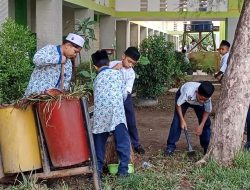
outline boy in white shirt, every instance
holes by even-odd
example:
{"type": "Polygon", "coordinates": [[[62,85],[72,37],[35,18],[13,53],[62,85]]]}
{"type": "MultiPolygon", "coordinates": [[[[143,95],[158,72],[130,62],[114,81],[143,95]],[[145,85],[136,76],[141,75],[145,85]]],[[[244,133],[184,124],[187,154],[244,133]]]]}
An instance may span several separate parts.
{"type": "Polygon", "coordinates": [[[221,56],[220,67],[220,71],[213,76],[220,81],[221,81],[224,74],[226,70],[227,66],[228,56],[229,58],[230,43],[227,41],[226,40],[222,40],[219,48],[219,52],[222,57],[221,56]]]}
{"type": "Polygon", "coordinates": [[[127,94],[127,97],[124,103],[127,125],[132,145],[135,152],[139,154],[143,154],[146,152],[145,151],[141,145],[139,139],[138,131],[136,126],[136,122],[134,108],[133,109],[132,95],[131,97],[134,82],[135,78],[135,73],[132,67],[136,64],[140,57],[140,54],[137,48],[133,47],[129,47],[124,53],[121,61],[113,61],[109,63],[110,68],[116,69],[121,71],[125,85],[125,90],[127,94]]]}
{"type": "Polygon", "coordinates": [[[211,82],[205,81],[200,83],[198,82],[187,82],[177,91],[175,100],[176,104],[173,121],[172,122],[167,142],[167,147],[165,151],[165,156],[170,156],[173,154],[176,147],[175,143],[179,140],[182,129],[187,128],[187,125],[184,116],[186,112],[189,107],[193,108],[198,118],[199,124],[195,129],[196,133],[200,138],[200,143],[204,150],[204,155],[207,151],[208,147],[210,141],[211,131],[210,127],[211,123],[209,115],[212,109],[211,97],[214,91],[214,87],[211,82]]]}

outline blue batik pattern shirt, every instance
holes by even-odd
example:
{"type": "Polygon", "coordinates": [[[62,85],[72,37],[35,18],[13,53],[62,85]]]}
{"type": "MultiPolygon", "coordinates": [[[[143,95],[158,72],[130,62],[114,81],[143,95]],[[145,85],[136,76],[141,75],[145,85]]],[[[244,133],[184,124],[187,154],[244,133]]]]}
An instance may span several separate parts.
{"type": "MultiPolygon", "coordinates": [[[[60,48],[60,46],[52,45],[47,45],[36,52],[33,59],[33,63],[35,64],[35,68],[32,74],[27,88],[25,92],[25,96],[28,96],[32,94],[38,94],[42,93],[46,90],[54,88],[60,88],[61,78],[61,66],[62,54],[60,48]]],[[[65,90],[69,90],[70,86],[70,82],[72,74],[72,63],[70,59],[67,59],[67,60],[64,66],[64,88],[65,90]]]]}
{"type": "Polygon", "coordinates": [[[93,125],[92,132],[95,134],[114,131],[116,126],[121,123],[124,123],[126,126],[126,120],[123,101],[125,96],[124,91],[124,87],[122,75],[119,71],[111,69],[105,69],[99,73],[95,79],[94,84],[94,106],[93,125]]]}

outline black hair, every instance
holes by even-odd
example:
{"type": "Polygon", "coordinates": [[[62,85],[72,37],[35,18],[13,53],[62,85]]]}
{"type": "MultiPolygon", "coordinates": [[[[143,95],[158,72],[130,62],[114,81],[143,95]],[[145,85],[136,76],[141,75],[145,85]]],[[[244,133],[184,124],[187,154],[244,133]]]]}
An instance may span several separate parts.
{"type": "Polygon", "coordinates": [[[137,48],[135,47],[131,47],[127,48],[127,49],[124,53],[125,55],[129,57],[135,61],[138,61],[140,57],[140,54],[137,48]]]}
{"type": "Polygon", "coordinates": [[[230,48],[230,43],[228,41],[224,40],[222,40],[220,44],[220,46],[225,46],[229,48],[230,48]]]}
{"type": "Polygon", "coordinates": [[[95,66],[99,68],[103,66],[108,66],[109,64],[109,58],[107,52],[104,50],[99,50],[97,51],[91,55],[92,61],[95,66]]]}
{"type": "Polygon", "coordinates": [[[214,87],[212,83],[208,81],[203,81],[198,88],[198,94],[207,98],[210,98],[212,95],[214,91],[214,87]]]}

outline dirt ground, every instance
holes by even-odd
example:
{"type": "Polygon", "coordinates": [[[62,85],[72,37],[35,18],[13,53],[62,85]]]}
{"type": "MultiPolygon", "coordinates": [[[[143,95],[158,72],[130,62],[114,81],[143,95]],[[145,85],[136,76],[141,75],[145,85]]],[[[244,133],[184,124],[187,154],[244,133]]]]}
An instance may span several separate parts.
{"type": "MultiPolygon", "coordinates": [[[[146,156],[153,155],[160,152],[163,152],[166,146],[167,139],[173,116],[175,103],[174,101],[175,97],[175,93],[168,92],[159,98],[159,106],[151,108],[136,108],[136,113],[137,125],[139,132],[141,144],[143,145],[146,150],[146,156]]],[[[185,116],[189,132],[189,135],[191,139],[191,143],[194,149],[202,151],[199,142],[199,137],[194,134],[194,128],[198,125],[198,121],[196,116],[192,108],[189,108],[185,116]]],[[[177,144],[177,148],[176,151],[186,151],[188,146],[183,132],[177,144]]],[[[216,104],[219,98],[220,92],[220,86],[216,84],[216,90],[212,97],[214,111],[216,108],[216,104]]],[[[210,117],[213,122],[213,112],[210,117]]]]}
{"type": "MultiPolygon", "coordinates": [[[[175,96],[175,92],[167,92],[159,98],[159,105],[155,107],[145,108],[147,107],[135,107],[137,126],[138,127],[141,144],[142,144],[146,151],[145,155],[136,155],[135,162],[136,168],[141,167],[144,161],[150,162],[152,158],[156,155],[162,154],[165,148],[168,135],[174,112],[175,101],[174,103],[175,96]]],[[[53,189],[57,189],[58,185],[63,185],[65,181],[70,189],[79,189],[79,184],[88,186],[89,183],[91,183],[91,178],[79,176],[69,177],[61,179],[52,179],[45,182],[49,187],[53,189]]],[[[194,150],[199,151],[202,155],[202,150],[199,143],[199,138],[194,133],[194,128],[198,125],[198,121],[194,112],[192,109],[188,109],[188,110],[185,116],[188,127],[189,133],[194,150]]],[[[183,132],[177,145],[176,153],[181,152],[185,152],[187,149],[187,145],[183,132]]],[[[212,97],[213,105],[213,112],[216,110],[216,104],[219,98],[220,92],[220,85],[216,84],[215,89],[216,89],[212,97]]],[[[192,79],[199,81],[200,77],[192,79]]],[[[211,119],[213,123],[213,114],[212,112],[211,119]]],[[[183,183],[188,183],[184,178],[183,183]]],[[[204,77],[201,78],[204,80],[204,77]]]]}

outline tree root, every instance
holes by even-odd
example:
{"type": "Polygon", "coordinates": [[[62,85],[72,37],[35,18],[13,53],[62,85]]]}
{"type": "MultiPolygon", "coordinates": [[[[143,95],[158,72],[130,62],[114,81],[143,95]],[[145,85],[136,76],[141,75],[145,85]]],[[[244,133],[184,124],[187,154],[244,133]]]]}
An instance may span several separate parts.
{"type": "Polygon", "coordinates": [[[199,167],[203,166],[207,164],[209,160],[211,152],[212,152],[212,149],[211,149],[206,153],[208,154],[204,155],[204,157],[195,163],[195,166],[199,167]]]}

